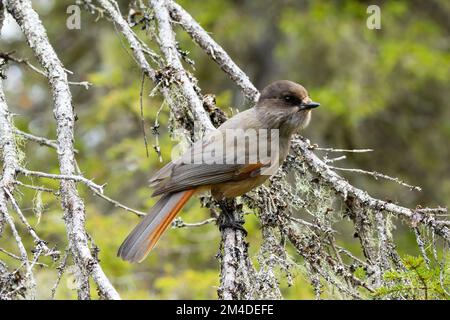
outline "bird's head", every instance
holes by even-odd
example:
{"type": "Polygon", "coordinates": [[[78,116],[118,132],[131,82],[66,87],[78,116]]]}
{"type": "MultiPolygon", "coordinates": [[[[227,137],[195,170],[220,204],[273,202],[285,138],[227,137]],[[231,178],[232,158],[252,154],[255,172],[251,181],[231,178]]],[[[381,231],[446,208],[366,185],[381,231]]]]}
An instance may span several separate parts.
{"type": "Polygon", "coordinates": [[[260,110],[260,114],[266,118],[266,122],[269,122],[271,128],[287,129],[289,131],[294,131],[306,127],[309,123],[311,116],[311,110],[319,106],[320,104],[311,100],[306,89],[301,85],[291,81],[285,80],[280,80],[272,83],[267,86],[262,90],[258,103],[256,107],[260,110]]]}

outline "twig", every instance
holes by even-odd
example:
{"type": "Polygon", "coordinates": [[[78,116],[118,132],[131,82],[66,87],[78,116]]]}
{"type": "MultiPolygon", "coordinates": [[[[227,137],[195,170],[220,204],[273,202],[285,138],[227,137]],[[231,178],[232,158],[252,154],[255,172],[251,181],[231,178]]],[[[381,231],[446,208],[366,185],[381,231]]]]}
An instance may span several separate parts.
{"type": "MultiPolygon", "coordinates": [[[[4,253],[5,254],[14,259],[18,260],[22,262],[22,258],[2,248],[0,248],[0,252],[4,253]]],[[[48,265],[44,263],[37,262],[34,264],[44,267],[48,267],[48,265]]]]}
{"type": "Polygon", "coordinates": [[[146,154],[147,158],[149,157],[148,144],[148,142],[145,128],[145,124],[143,106],[143,92],[145,80],[145,74],[142,74],[141,84],[140,91],[140,109],[141,123],[141,127],[144,139],[145,148],[146,150],[146,154]]]}
{"type": "MultiPolygon", "coordinates": [[[[6,53],[0,52],[0,58],[2,58],[6,60],[7,61],[11,61],[15,62],[19,64],[23,64],[25,65],[35,72],[47,78],[47,74],[42,70],[35,66],[26,59],[22,58],[18,58],[12,55],[14,51],[6,53]]],[[[86,90],[88,90],[90,86],[94,85],[93,84],[87,81],[77,82],[69,81],[68,83],[72,85],[76,85],[85,87],[86,90]]],[[[70,72],[68,73],[74,74],[68,70],[65,70],[70,72]]]]}
{"type": "Polygon", "coordinates": [[[57,278],[54,285],[52,286],[51,291],[51,295],[50,299],[54,300],[55,299],[56,291],[58,287],[62,277],[65,271],[69,254],[69,249],[65,249],[65,254],[62,260],[57,268],[58,272],[57,278]]]}
{"type": "MultiPolygon", "coordinates": [[[[20,168],[17,170],[26,176],[34,176],[52,179],[63,180],[71,180],[83,183],[92,190],[95,194],[113,204],[117,207],[119,207],[123,209],[134,213],[139,216],[145,216],[145,213],[128,207],[122,204],[117,201],[112,199],[105,195],[103,189],[104,185],[100,185],[96,184],[90,180],[80,175],[69,175],[51,174],[43,172],[31,171],[24,168],[20,168]]],[[[45,192],[52,189],[44,189],[45,192]]]]}
{"type": "Polygon", "coordinates": [[[362,174],[369,175],[376,179],[380,178],[388,180],[393,181],[412,190],[421,191],[422,191],[421,187],[415,186],[410,185],[395,177],[391,177],[387,175],[379,173],[374,171],[372,172],[360,169],[346,168],[337,167],[333,166],[329,166],[329,168],[335,170],[339,171],[343,171],[362,174]]]}
{"type": "Polygon", "coordinates": [[[326,157],[324,157],[324,162],[328,164],[328,163],[332,163],[342,160],[346,159],[346,156],[344,155],[342,156],[329,159],[326,157]]]}
{"type": "Polygon", "coordinates": [[[21,181],[16,180],[14,183],[20,186],[35,190],[40,191],[51,193],[58,196],[59,194],[59,192],[58,191],[53,189],[47,188],[40,186],[29,185],[21,182],[21,181]]]}
{"type": "Polygon", "coordinates": [[[15,129],[14,132],[19,135],[29,140],[37,143],[41,145],[47,146],[53,148],[57,150],[58,148],[57,144],[55,140],[48,139],[43,137],[39,137],[22,131],[17,129],[15,129]]]}
{"type": "Polygon", "coordinates": [[[59,252],[58,251],[54,251],[48,248],[45,241],[44,241],[39,237],[31,226],[26,219],[17,203],[11,193],[4,186],[3,190],[8,196],[13,207],[20,219],[22,223],[23,223],[34,240],[37,246],[37,247],[41,248],[45,251],[45,255],[58,256],[59,252]]]}
{"type": "Polygon", "coordinates": [[[83,183],[90,188],[102,194],[103,194],[103,189],[104,185],[99,185],[84,177],[79,175],[52,174],[43,172],[33,171],[23,168],[18,168],[17,171],[27,176],[35,176],[45,178],[61,180],[70,180],[83,183]]]}
{"type": "Polygon", "coordinates": [[[99,192],[95,189],[91,188],[92,191],[97,195],[107,201],[111,203],[116,207],[117,207],[121,208],[125,210],[133,213],[140,217],[142,217],[146,215],[146,213],[144,212],[133,209],[126,206],[117,201],[110,198],[102,193],[99,192]]]}
{"type": "Polygon", "coordinates": [[[89,90],[90,87],[94,85],[91,82],[87,81],[76,82],[72,81],[68,81],[69,84],[72,85],[82,86],[87,90],[89,90]]]}
{"type": "Polygon", "coordinates": [[[8,212],[4,212],[4,217],[10,228],[12,232],[13,238],[14,238],[19,249],[20,255],[20,260],[26,268],[26,278],[29,283],[29,287],[27,288],[29,293],[29,298],[34,300],[35,294],[36,284],[32,270],[31,265],[29,262],[27,253],[20,236],[11,217],[8,212]]]}
{"type": "Polygon", "coordinates": [[[416,241],[422,256],[428,269],[430,268],[430,259],[429,259],[424,246],[425,244],[421,236],[419,229],[416,227],[413,228],[416,239],[416,241]]]}
{"type": "Polygon", "coordinates": [[[314,150],[330,152],[343,153],[343,152],[348,153],[363,153],[372,152],[375,150],[371,149],[347,149],[329,148],[325,148],[319,147],[316,145],[310,145],[309,148],[310,150],[314,150]]]}
{"type": "Polygon", "coordinates": [[[172,223],[172,227],[175,228],[185,228],[198,227],[213,223],[218,220],[215,218],[211,218],[195,223],[188,223],[184,222],[181,218],[176,218],[172,223]]]}

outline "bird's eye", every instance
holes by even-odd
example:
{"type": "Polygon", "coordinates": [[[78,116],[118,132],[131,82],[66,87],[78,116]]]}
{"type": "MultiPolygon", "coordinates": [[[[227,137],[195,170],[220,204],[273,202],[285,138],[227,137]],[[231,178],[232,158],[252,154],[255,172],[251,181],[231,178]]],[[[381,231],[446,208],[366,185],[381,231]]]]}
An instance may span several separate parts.
{"type": "Polygon", "coordinates": [[[292,102],[293,101],[293,97],[291,96],[284,96],[284,100],[287,102],[292,102]]]}

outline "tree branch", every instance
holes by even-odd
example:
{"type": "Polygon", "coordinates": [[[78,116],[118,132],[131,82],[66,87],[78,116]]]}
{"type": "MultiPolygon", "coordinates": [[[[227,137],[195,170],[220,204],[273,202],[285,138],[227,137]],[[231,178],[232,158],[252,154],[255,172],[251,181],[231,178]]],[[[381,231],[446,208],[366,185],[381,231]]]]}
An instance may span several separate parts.
{"type": "Polygon", "coordinates": [[[450,243],[450,229],[438,223],[434,217],[423,211],[415,210],[404,207],[385,201],[374,198],[367,194],[366,192],[351,185],[344,179],[337,174],[331,169],[311,151],[309,143],[297,136],[293,141],[292,147],[296,155],[302,159],[314,173],[318,175],[322,181],[331,187],[345,200],[351,197],[356,199],[366,207],[378,211],[383,211],[390,212],[407,220],[413,225],[420,223],[428,226],[438,235],[450,243]]]}
{"type": "Polygon", "coordinates": [[[173,1],[169,0],[165,2],[170,12],[171,18],[181,25],[183,28],[191,37],[219,66],[237,85],[242,91],[247,99],[255,104],[259,97],[259,93],[247,76],[233,61],[222,47],[214,41],[204,29],[179,5],[173,1]]]}
{"type": "Polygon", "coordinates": [[[180,87],[194,115],[196,121],[206,130],[216,130],[203,106],[203,102],[199,97],[183,66],[177,49],[175,35],[171,25],[168,10],[166,6],[166,1],[162,0],[151,0],[150,2],[154,10],[155,17],[158,24],[158,40],[161,50],[163,53],[168,67],[173,68],[175,72],[175,77],[178,81],[180,87]]]}
{"type": "MultiPolygon", "coordinates": [[[[66,72],[62,64],[47,37],[46,32],[37,14],[32,8],[30,0],[5,0],[5,6],[21,28],[30,47],[47,75],[54,101],[54,114],[57,124],[57,132],[58,154],[61,175],[72,176],[75,171],[75,166],[73,140],[73,130],[75,119],[72,103],[72,99],[66,72]]],[[[109,299],[120,299],[119,295],[105,275],[98,262],[91,254],[88,244],[88,240],[85,228],[85,209],[83,200],[79,197],[74,180],[62,179],[61,184],[61,198],[69,243],[76,264],[79,269],[80,283],[78,290],[79,298],[84,299],[90,299],[89,274],[93,278],[103,296],[109,299]]]]}

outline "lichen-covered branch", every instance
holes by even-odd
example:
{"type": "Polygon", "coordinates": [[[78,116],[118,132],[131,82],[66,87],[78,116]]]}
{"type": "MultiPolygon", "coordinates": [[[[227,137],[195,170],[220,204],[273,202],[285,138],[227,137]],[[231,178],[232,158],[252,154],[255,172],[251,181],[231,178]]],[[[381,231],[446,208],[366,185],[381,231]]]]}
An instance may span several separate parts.
{"type": "Polygon", "coordinates": [[[174,76],[177,80],[180,88],[189,105],[194,116],[194,119],[200,123],[204,130],[213,130],[215,129],[208,115],[203,106],[203,102],[195,88],[195,86],[189,78],[182,64],[179,53],[177,49],[175,35],[170,22],[170,18],[168,10],[166,6],[166,1],[162,0],[151,0],[150,2],[153,9],[158,26],[158,41],[162,52],[166,61],[167,67],[173,68],[175,74],[174,76]]]}
{"type": "Polygon", "coordinates": [[[14,132],[12,122],[12,117],[8,108],[3,90],[2,81],[0,81],[0,151],[2,152],[3,170],[0,179],[0,235],[4,222],[4,214],[8,211],[7,206],[7,196],[5,193],[4,188],[12,192],[15,184],[16,171],[19,165],[18,162],[18,158],[14,136],[14,132]]]}
{"type": "MultiPolygon", "coordinates": [[[[54,101],[54,114],[57,124],[58,157],[61,175],[72,176],[75,172],[75,166],[73,140],[73,130],[75,119],[72,103],[72,99],[66,72],[62,64],[47,37],[46,32],[37,14],[33,9],[30,1],[26,0],[11,1],[5,1],[6,8],[20,26],[31,49],[47,75],[54,101]]],[[[90,299],[89,276],[93,278],[102,296],[109,299],[120,299],[118,294],[91,253],[88,244],[88,240],[85,228],[85,209],[83,201],[78,194],[74,180],[63,179],[60,184],[62,204],[68,237],[73,257],[79,270],[79,286],[78,290],[79,298],[84,299],[90,299]]]]}
{"type": "Polygon", "coordinates": [[[246,74],[238,67],[221,46],[214,41],[211,37],[192,17],[192,16],[179,5],[173,1],[169,0],[166,2],[171,16],[173,20],[180,24],[191,37],[219,66],[236,84],[242,91],[248,100],[255,103],[257,102],[259,95],[258,91],[251,82],[246,74]]]}
{"type": "MultiPolygon", "coordinates": [[[[431,228],[433,232],[440,236],[450,244],[450,229],[444,225],[438,223],[433,215],[420,210],[411,209],[389,202],[377,199],[372,197],[362,190],[353,186],[347,181],[341,177],[331,169],[311,151],[309,143],[298,136],[293,142],[293,150],[300,159],[304,161],[313,172],[319,176],[322,181],[331,187],[346,201],[351,198],[356,199],[363,207],[373,209],[371,210],[389,212],[407,220],[413,225],[422,224],[431,228]]],[[[441,210],[447,211],[442,208],[441,210]]]]}
{"type": "MultiPolygon", "coordinates": [[[[36,284],[26,249],[18,232],[12,217],[8,211],[8,199],[13,191],[15,186],[16,175],[18,166],[18,156],[14,136],[14,132],[11,115],[6,102],[6,98],[3,91],[3,80],[0,80],[0,150],[2,154],[3,169],[0,178],[0,234],[1,234],[5,223],[9,226],[20,253],[20,260],[26,269],[25,282],[19,285],[20,289],[24,291],[24,295],[28,298],[35,299],[35,290],[36,284]]],[[[10,291],[1,294],[0,299],[10,299],[14,297],[14,293],[10,291]]],[[[1,277],[7,277],[6,267],[1,277]]],[[[3,16],[3,8],[0,7],[0,11],[3,16]]],[[[0,68],[0,76],[4,73],[0,68]]],[[[0,66],[4,63],[0,60],[0,66]]],[[[2,25],[0,22],[0,32],[2,25]]]]}

